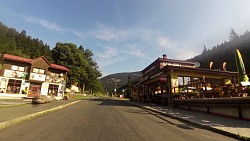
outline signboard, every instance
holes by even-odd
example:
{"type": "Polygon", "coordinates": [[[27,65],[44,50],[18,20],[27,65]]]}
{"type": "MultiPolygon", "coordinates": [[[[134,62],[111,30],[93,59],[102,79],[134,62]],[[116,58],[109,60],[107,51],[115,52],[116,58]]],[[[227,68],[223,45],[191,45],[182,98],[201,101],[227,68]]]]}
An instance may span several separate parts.
{"type": "Polygon", "coordinates": [[[167,80],[167,76],[165,75],[161,75],[159,79],[160,79],[161,82],[166,82],[167,80]]]}
{"type": "Polygon", "coordinates": [[[27,75],[27,73],[26,72],[22,72],[18,71],[5,69],[4,71],[4,75],[2,76],[9,77],[14,77],[21,78],[25,79],[27,75]]]}
{"type": "Polygon", "coordinates": [[[47,83],[43,83],[41,89],[41,95],[47,95],[48,93],[49,84],[47,83]]]}
{"type": "Polygon", "coordinates": [[[44,81],[45,81],[46,77],[47,76],[43,74],[31,73],[30,76],[30,80],[44,81]]]}

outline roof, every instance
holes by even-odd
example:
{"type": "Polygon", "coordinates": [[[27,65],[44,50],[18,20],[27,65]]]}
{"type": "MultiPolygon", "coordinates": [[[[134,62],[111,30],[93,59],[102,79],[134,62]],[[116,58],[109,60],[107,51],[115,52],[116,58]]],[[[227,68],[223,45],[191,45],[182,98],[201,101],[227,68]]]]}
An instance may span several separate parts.
{"type": "Polygon", "coordinates": [[[43,59],[50,67],[51,65],[47,59],[43,56],[33,59],[31,63],[32,63],[40,59],[43,59]]]}
{"type": "Polygon", "coordinates": [[[63,66],[55,64],[50,64],[51,66],[51,68],[56,69],[63,70],[69,72],[69,69],[63,66]]]}
{"type": "Polygon", "coordinates": [[[202,68],[194,68],[186,67],[170,66],[166,66],[163,68],[165,72],[166,71],[177,70],[188,71],[186,72],[190,71],[197,72],[206,73],[215,74],[227,76],[237,76],[238,74],[238,72],[229,71],[219,70],[208,69],[202,68]]]}
{"type": "Polygon", "coordinates": [[[33,60],[31,59],[21,57],[8,54],[4,54],[3,57],[3,59],[15,61],[25,63],[32,63],[33,60]]]}
{"type": "Polygon", "coordinates": [[[41,58],[45,60],[51,67],[51,68],[65,71],[69,72],[69,69],[65,67],[60,65],[54,64],[49,63],[45,57],[43,56],[39,57],[35,59],[30,59],[17,56],[8,54],[4,54],[3,57],[4,60],[10,60],[19,62],[31,64],[36,60],[41,58]]]}
{"type": "Polygon", "coordinates": [[[150,68],[154,66],[156,65],[154,64],[157,64],[158,61],[158,63],[165,62],[177,63],[182,64],[193,65],[194,66],[196,62],[192,62],[180,60],[171,59],[163,58],[157,58],[157,59],[145,68],[141,71],[142,73],[149,69],[150,68]]]}

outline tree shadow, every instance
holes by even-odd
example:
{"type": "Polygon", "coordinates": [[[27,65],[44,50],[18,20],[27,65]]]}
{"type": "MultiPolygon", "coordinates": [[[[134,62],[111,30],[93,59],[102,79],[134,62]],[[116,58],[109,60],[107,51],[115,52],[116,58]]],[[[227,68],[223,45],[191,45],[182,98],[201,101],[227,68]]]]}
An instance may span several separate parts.
{"type": "Polygon", "coordinates": [[[93,99],[89,99],[89,101],[92,101],[101,102],[97,105],[108,106],[124,106],[135,107],[135,106],[129,103],[125,102],[121,100],[112,99],[108,98],[91,98],[93,99]]]}

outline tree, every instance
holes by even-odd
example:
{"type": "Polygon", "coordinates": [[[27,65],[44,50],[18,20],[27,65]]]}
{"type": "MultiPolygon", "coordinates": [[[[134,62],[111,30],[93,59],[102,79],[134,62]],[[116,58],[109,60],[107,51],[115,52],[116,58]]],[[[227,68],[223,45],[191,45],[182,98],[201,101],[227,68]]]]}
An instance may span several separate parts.
{"type": "Polygon", "coordinates": [[[204,44],[204,50],[203,48],[202,54],[208,53],[207,52],[208,50],[206,46],[204,44]]]}
{"type": "Polygon", "coordinates": [[[52,49],[52,57],[53,61],[57,64],[62,65],[70,69],[70,71],[68,75],[68,79],[69,81],[67,85],[69,86],[71,84],[77,83],[83,90],[84,92],[85,88],[85,84],[89,90],[101,90],[101,88],[100,88],[97,80],[101,75],[100,71],[98,69],[97,63],[94,62],[92,58],[93,54],[89,49],[84,49],[81,45],[78,49],[75,44],[69,43],[57,43],[55,47],[55,48],[52,49]],[[99,86],[98,87],[98,88],[95,87],[99,86]]]}
{"type": "Polygon", "coordinates": [[[76,46],[77,45],[75,45],[71,43],[57,43],[55,47],[55,48],[52,49],[52,58],[56,64],[62,65],[70,69],[70,71],[68,75],[69,81],[70,79],[70,84],[77,83],[82,82],[80,81],[84,78],[85,79],[87,78],[87,74],[86,70],[88,63],[81,52],[79,52],[76,46]]]}
{"type": "Polygon", "coordinates": [[[131,99],[132,97],[131,98],[131,93],[132,85],[131,76],[129,74],[128,78],[128,82],[127,83],[128,87],[127,91],[126,91],[129,98],[131,99]]]}
{"type": "Polygon", "coordinates": [[[235,39],[239,39],[239,38],[238,34],[233,30],[235,29],[231,29],[229,39],[231,41],[235,39]]]}

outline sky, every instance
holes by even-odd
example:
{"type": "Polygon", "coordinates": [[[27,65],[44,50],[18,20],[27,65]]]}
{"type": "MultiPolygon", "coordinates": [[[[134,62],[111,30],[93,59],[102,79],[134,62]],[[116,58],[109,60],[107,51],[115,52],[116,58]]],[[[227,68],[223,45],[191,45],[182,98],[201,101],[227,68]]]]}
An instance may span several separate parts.
{"type": "Polygon", "coordinates": [[[0,21],[7,26],[14,28],[19,32],[25,30],[27,35],[41,40],[53,49],[57,42],[70,43],[76,44],[79,48],[80,44],[85,48],[92,50],[94,55],[93,58],[98,64],[100,70],[103,76],[115,73],[141,71],[159,57],[166,54],[169,59],[186,60],[202,53],[205,45],[208,49],[229,39],[229,35],[232,28],[239,36],[250,30],[250,0],[0,0],[0,21]]]}

